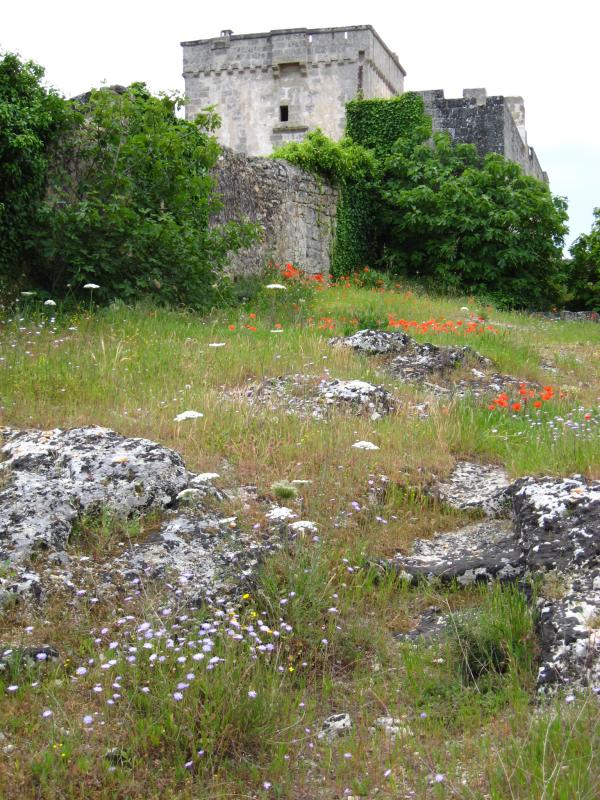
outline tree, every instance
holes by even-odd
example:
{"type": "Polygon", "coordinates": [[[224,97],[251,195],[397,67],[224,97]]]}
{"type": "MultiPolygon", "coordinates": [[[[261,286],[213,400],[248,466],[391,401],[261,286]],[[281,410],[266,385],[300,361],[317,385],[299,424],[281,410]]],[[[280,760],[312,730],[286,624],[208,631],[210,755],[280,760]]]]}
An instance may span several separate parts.
{"type": "Polygon", "coordinates": [[[447,134],[436,134],[432,141],[415,145],[400,138],[385,162],[380,191],[383,226],[382,237],[386,245],[385,260],[392,269],[407,275],[417,275],[434,286],[488,297],[500,305],[516,307],[545,308],[560,301],[565,291],[566,271],[562,253],[567,218],[565,199],[553,197],[544,183],[524,174],[519,166],[496,154],[488,154],[481,162],[473,145],[453,145],[447,134]]]}
{"type": "Polygon", "coordinates": [[[23,62],[15,53],[0,54],[0,291],[25,279],[27,241],[36,217],[38,205],[45,195],[48,166],[51,149],[67,125],[69,115],[66,103],[55,91],[46,89],[42,83],[44,69],[31,61],[23,62]]]}
{"type": "Polygon", "coordinates": [[[254,227],[234,224],[212,228],[208,220],[219,207],[210,171],[221,152],[213,133],[220,121],[212,111],[199,116],[192,122],[177,118],[176,111],[183,102],[177,94],[153,96],[142,83],[118,91],[106,88],[94,91],[78,109],[79,122],[61,142],[50,177],[50,190],[40,210],[35,235],[36,266],[33,275],[39,286],[60,297],[69,290],[77,296],[88,281],[101,286],[95,296],[102,302],[117,298],[131,303],[148,294],[159,302],[199,309],[211,306],[217,299],[219,273],[230,250],[250,243],[255,234],[254,227]]]}
{"type": "Polygon", "coordinates": [[[570,252],[572,259],[570,267],[570,285],[573,291],[573,297],[570,304],[573,308],[600,311],[600,208],[595,208],[594,213],[594,220],[590,233],[580,235],[570,248],[570,252]]]}

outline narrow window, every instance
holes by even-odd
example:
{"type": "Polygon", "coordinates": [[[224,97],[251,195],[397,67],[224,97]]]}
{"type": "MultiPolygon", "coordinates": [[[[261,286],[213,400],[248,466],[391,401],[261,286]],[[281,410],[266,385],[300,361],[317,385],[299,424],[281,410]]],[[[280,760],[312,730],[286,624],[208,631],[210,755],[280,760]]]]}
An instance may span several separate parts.
{"type": "Polygon", "coordinates": [[[280,106],[280,121],[283,122],[288,122],[289,116],[289,108],[287,105],[284,105],[280,106]]]}

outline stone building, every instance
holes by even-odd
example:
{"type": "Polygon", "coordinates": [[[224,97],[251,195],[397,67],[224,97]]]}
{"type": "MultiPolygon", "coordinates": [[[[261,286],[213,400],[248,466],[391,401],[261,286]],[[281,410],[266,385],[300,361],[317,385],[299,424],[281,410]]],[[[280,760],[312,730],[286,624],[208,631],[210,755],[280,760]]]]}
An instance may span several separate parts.
{"type": "Polygon", "coordinates": [[[547,183],[549,178],[542,169],[534,149],[528,145],[525,124],[525,111],[523,97],[487,96],[486,89],[465,89],[462,98],[445,98],[443,90],[417,92],[423,97],[426,111],[432,117],[433,131],[448,131],[455,142],[475,144],[480,155],[495,152],[520,165],[525,173],[547,183]]]}
{"type": "Polygon", "coordinates": [[[405,72],[396,55],[389,49],[370,25],[341,28],[291,29],[236,36],[229,30],[223,31],[220,37],[182,43],[187,117],[192,118],[205,106],[214,105],[223,120],[219,135],[220,142],[236,151],[252,155],[267,155],[284,142],[302,139],[307,131],[319,127],[331,138],[340,139],[345,128],[345,104],[361,93],[364,98],[391,97],[403,93],[405,72]]]}
{"type": "MultiPolygon", "coordinates": [[[[218,38],[182,42],[187,117],[192,118],[203,108],[213,104],[223,120],[219,135],[220,142],[238,152],[254,156],[267,155],[284,142],[302,139],[309,130],[319,127],[331,138],[341,138],[345,125],[345,104],[359,94],[366,98],[397,96],[403,92],[405,72],[396,55],[386,45],[371,25],[332,28],[275,30],[267,33],[236,35],[225,29],[218,38]]],[[[547,182],[547,177],[527,139],[523,99],[519,97],[487,96],[485,89],[464,90],[462,98],[446,99],[442,90],[420,92],[433,119],[434,130],[448,131],[456,141],[476,144],[480,154],[496,152],[519,164],[526,173],[547,182]]]]}

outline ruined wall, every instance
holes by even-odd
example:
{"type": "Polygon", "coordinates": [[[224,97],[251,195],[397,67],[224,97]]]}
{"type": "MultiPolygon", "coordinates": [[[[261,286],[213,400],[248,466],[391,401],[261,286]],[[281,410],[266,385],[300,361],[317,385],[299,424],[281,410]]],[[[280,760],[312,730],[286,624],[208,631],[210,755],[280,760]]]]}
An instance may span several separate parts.
{"type": "Polygon", "coordinates": [[[260,272],[271,260],[280,265],[290,261],[310,274],[329,274],[331,249],[335,231],[338,191],[285,161],[251,157],[224,149],[214,172],[224,207],[214,219],[215,223],[236,219],[257,222],[264,228],[264,236],[260,243],[232,255],[229,270],[232,274],[248,274],[260,272]]]}
{"type": "Polygon", "coordinates": [[[487,96],[485,89],[468,89],[463,92],[463,98],[445,98],[443,90],[417,92],[423,97],[426,112],[432,116],[434,131],[444,131],[450,133],[454,141],[474,144],[481,157],[490,152],[495,152],[520,165],[525,173],[548,183],[548,177],[542,169],[534,150],[528,145],[525,124],[525,113],[523,99],[519,97],[487,96]]]}
{"type": "Polygon", "coordinates": [[[189,100],[185,114],[189,120],[208,105],[215,105],[223,121],[218,136],[221,143],[237,151],[253,155],[267,155],[284,142],[302,139],[309,130],[319,127],[331,138],[338,139],[343,135],[345,124],[345,104],[361,91],[365,97],[390,97],[403,91],[404,69],[370,26],[356,26],[348,28],[294,29],[236,36],[228,33],[216,38],[182,43],[185,85],[185,93],[189,100]]]}

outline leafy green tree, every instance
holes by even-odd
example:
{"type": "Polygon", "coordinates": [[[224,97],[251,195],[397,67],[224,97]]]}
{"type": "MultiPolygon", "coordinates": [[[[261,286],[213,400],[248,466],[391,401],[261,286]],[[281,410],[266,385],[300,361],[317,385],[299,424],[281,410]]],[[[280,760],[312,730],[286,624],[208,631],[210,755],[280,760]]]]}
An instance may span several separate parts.
{"type": "Polygon", "coordinates": [[[318,127],[315,131],[310,131],[302,142],[289,142],[276,149],[271,157],[284,159],[306,171],[314,173],[325,178],[335,185],[343,184],[351,179],[367,181],[372,179],[377,169],[377,161],[375,155],[369,150],[347,137],[337,142],[327,137],[318,127]]]}
{"type": "Polygon", "coordinates": [[[432,133],[432,121],[425,113],[422,97],[410,92],[398,98],[351,101],[347,106],[347,136],[339,143],[332,142],[320,132],[299,143],[281,148],[276,154],[337,183],[341,188],[334,259],[337,274],[370,264],[423,280],[438,289],[478,294],[506,306],[544,309],[565,299],[568,268],[561,255],[566,229],[566,200],[553,196],[543,183],[524,174],[519,166],[493,153],[481,159],[472,145],[453,145],[448,135],[432,133]]]}
{"type": "Polygon", "coordinates": [[[595,208],[594,213],[594,220],[590,233],[580,235],[570,248],[570,252],[572,259],[570,267],[570,286],[573,292],[573,297],[570,304],[573,308],[600,311],[600,208],[595,208]]]}
{"type": "Polygon", "coordinates": [[[26,279],[26,244],[37,213],[38,204],[45,195],[48,164],[52,147],[67,125],[69,115],[67,104],[57,93],[44,87],[42,82],[44,69],[31,61],[24,62],[14,53],[5,53],[0,56],[0,292],[26,279]]]}
{"type": "Polygon", "coordinates": [[[101,286],[95,296],[102,302],[117,298],[131,303],[148,294],[159,302],[204,308],[218,302],[219,276],[229,251],[250,243],[255,235],[254,227],[232,224],[213,228],[208,221],[220,206],[210,172],[221,152],[213,133],[220,122],[214,112],[201,115],[192,122],[177,118],[176,111],[183,101],[177,94],[154,97],[143,84],[135,84],[119,92],[107,88],[94,91],[79,110],[79,123],[61,143],[50,180],[51,189],[40,210],[35,235],[36,265],[34,276],[38,284],[59,297],[69,291],[80,296],[86,283],[93,282],[101,286]]]}
{"type": "Polygon", "coordinates": [[[416,145],[409,139],[399,139],[384,164],[380,193],[382,200],[382,237],[386,245],[386,264],[397,272],[422,278],[437,287],[485,296],[504,306],[546,308],[561,300],[565,290],[566,270],[561,253],[566,231],[566,205],[564,199],[553,197],[548,188],[538,180],[524,174],[519,166],[496,154],[488,154],[481,162],[473,145],[453,145],[447,134],[435,134],[433,141],[416,145]]]}

